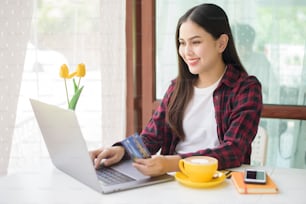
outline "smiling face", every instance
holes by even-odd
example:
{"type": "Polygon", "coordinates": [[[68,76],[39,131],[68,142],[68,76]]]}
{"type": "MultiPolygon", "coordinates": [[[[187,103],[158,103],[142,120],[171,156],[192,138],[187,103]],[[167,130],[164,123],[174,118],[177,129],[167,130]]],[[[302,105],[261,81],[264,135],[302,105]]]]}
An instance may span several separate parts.
{"type": "Polygon", "coordinates": [[[179,32],[179,53],[180,55],[188,66],[189,70],[192,74],[196,74],[200,75],[204,74],[220,69],[224,68],[224,64],[222,58],[222,53],[226,47],[226,43],[224,46],[224,38],[228,37],[226,35],[222,35],[217,39],[213,38],[213,36],[198,25],[190,20],[185,21],[187,22],[182,23],[179,32]]]}

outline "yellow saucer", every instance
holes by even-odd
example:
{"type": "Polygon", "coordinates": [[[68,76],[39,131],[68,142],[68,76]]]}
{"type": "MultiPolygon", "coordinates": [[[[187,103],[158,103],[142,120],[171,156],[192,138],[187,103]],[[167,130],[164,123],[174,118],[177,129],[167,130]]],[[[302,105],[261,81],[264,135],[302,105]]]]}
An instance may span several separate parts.
{"type": "Polygon", "coordinates": [[[203,188],[212,187],[217,185],[221,183],[225,180],[226,177],[224,173],[217,171],[218,177],[211,180],[212,181],[206,182],[194,182],[189,180],[184,174],[180,172],[176,172],[175,175],[176,180],[185,185],[190,187],[197,188],[203,188]]]}

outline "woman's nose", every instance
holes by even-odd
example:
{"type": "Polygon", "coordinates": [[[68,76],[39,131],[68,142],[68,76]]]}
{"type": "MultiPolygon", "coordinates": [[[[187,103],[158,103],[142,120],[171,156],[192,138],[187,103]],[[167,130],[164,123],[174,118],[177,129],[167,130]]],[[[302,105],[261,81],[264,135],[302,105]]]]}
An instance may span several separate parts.
{"type": "Polygon", "coordinates": [[[185,55],[188,55],[186,56],[191,55],[192,55],[193,51],[191,46],[190,45],[186,45],[185,48],[184,53],[185,51],[185,55]]]}

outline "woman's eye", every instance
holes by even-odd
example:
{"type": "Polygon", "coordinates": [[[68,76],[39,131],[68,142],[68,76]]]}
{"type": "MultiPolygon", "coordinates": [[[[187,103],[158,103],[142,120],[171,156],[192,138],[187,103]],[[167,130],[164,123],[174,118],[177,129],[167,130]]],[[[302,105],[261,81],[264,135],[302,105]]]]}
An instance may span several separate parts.
{"type": "Polygon", "coordinates": [[[198,41],[194,41],[191,43],[196,44],[200,44],[202,42],[198,41]]]}
{"type": "Polygon", "coordinates": [[[179,44],[181,45],[185,45],[185,42],[180,41],[179,44]]]}

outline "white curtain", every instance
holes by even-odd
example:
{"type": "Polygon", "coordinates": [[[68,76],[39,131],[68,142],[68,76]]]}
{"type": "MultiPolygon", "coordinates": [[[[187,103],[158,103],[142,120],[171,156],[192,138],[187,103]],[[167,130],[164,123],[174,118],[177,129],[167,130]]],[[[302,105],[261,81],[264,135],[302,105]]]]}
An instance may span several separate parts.
{"type": "Polygon", "coordinates": [[[125,58],[126,54],[125,31],[125,0],[102,0],[101,13],[103,16],[99,25],[101,28],[101,59],[102,97],[102,139],[103,145],[110,145],[119,140],[125,137],[126,111],[126,74],[125,70],[126,64],[125,58]]]}
{"type": "MultiPolygon", "coordinates": [[[[67,63],[72,72],[78,63],[85,63],[88,71],[82,82],[84,88],[77,106],[76,111],[85,140],[89,149],[101,146],[108,146],[125,137],[126,85],[125,62],[125,0],[93,0],[89,3],[85,0],[76,1],[66,0],[59,1],[15,0],[5,0],[0,3],[0,102],[0,170],[2,174],[30,169],[40,169],[39,160],[49,157],[45,145],[29,102],[29,97],[66,108],[66,101],[64,83],[58,74],[61,63],[67,63]]],[[[71,81],[67,81],[69,92],[73,87],[71,81]]]]}
{"type": "Polygon", "coordinates": [[[11,149],[12,137],[14,130],[16,115],[16,111],[22,75],[23,65],[25,56],[26,44],[29,38],[29,34],[31,21],[33,2],[32,0],[2,0],[0,3],[0,174],[6,174],[9,160],[9,157],[11,149]]]}

